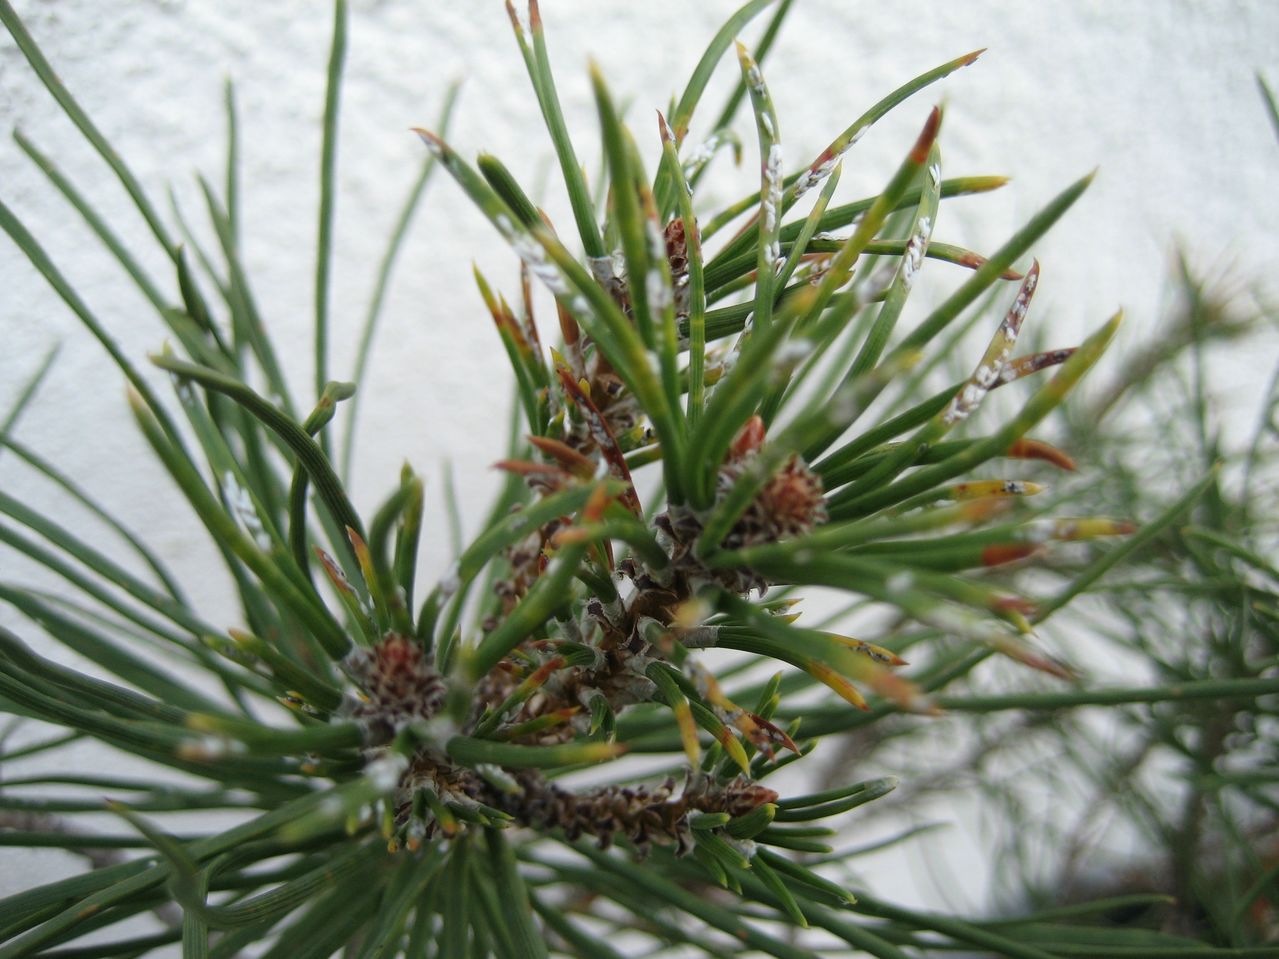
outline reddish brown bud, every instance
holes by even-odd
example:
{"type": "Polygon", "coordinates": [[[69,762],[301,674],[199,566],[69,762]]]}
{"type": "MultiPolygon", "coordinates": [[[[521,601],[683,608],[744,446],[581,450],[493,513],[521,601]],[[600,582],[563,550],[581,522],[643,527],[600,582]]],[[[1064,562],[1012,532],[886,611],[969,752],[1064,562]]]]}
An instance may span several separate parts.
{"type": "Polygon", "coordinates": [[[1071,471],[1076,470],[1076,463],[1069,455],[1048,443],[1030,438],[1022,438],[1015,441],[1009,448],[1006,455],[1011,458],[1035,459],[1048,462],[1064,470],[1071,471]]]}
{"type": "Polygon", "coordinates": [[[910,163],[921,165],[925,163],[932,146],[938,134],[941,122],[941,109],[935,106],[930,113],[922,130],[909,156],[910,163]]]}
{"type": "Polygon", "coordinates": [[[987,567],[1001,565],[1023,559],[1037,552],[1039,547],[1033,544],[1019,543],[1008,543],[989,546],[984,548],[981,555],[982,564],[987,567]]]}
{"type": "Polygon", "coordinates": [[[762,418],[758,415],[753,415],[740,430],[730,449],[728,459],[737,460],[758,450],[764,442],[766,429],[762,418]]]}
{"type": "Polygon", "coordinates": [[[433,659],[416,640],[397,633],[389,633],[370,649],[353,652],[346,661],[348,672],[367,698],[349,707],[351,717],[368,724],[372,739],[388,739],[411,721],[434,717],[443,701],[445,688],[443,680],[435,668],[433,659]]]}

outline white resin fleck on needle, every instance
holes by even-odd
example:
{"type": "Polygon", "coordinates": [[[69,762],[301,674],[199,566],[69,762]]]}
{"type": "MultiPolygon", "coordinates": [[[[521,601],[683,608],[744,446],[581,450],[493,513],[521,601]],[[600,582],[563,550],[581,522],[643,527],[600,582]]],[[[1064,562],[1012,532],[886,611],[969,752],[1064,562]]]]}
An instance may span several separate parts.
{"type": "Polygon", "coordinates": [[[769,147],[764,173],[764,192],[762,226],[764,232],[770,239],[765,253],[770,263],[781,258],[780,244],[776,236],[781,213],[783,176],[782,169],[783,156],[780,143],[775,142],[769,147]]]}
{"type": "Polygon", "coordinates": [[[1006,368],[1038,282],[1038,263],[1034,263],[1025,278],[1013,304],[1004,317],[985,355],[969,380],[947,407],[942,416],[943,423],[948,427],[963,421],[974,411],[989,390],[999,383],[1006,368]]]}
{"type": "Polygon", "coordinates": [[[924,216],[919,219],[916,229],[907,244],[901,267],[901,281],[905,290],[909,291],[912,287],[922,266],[932,231],[931,217],[924,216]]]}

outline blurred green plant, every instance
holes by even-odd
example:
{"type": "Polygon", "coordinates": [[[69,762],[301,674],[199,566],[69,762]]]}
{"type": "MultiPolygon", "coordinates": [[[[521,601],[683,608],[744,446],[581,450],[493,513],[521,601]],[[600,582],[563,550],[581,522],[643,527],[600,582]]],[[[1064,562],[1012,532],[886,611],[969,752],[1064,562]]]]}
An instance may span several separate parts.
{"type": "MultiPolygon", "coordinates": [[[[1274,563],[1279,505],[1275,498],[1277,371],[1272,371],[1260,403],[1240,404],[1241,396],[1221,391],[1211,370],[1232,366],[1252,343],[1262,356],[1276,313],[1263,291],[1233,288],[1227,279],[1202,280],[1183,257],[1162,355],[1137,355],[1116,373],[1115,381],[1092,406],[1067,415],[1068,428],[1100,480],[1086,494],[1090,508],[1110,509],[1141,501],[1155,503],[1214,463],[1218,465],[1202,495],[1124,571],[1075,608],[1081,630],[1110,647],[1106,652],[1160,683],[1266,682],[1279,662],[1279,572],[1274,563]],[[1153,470],[1165,489],[1152,492],[1142,477],[1153,470]],[[1250,431],[1239,429],[1246,417],[1256,423],[1250,431]]],[[[1230,702],[1175,702],[1115,711],[1122,751],[1103,749],[1082,730],[1065,754],[1086,773],[1098,805],[1113,810],[1111,827],[1137,833],[1142,851],[1111,869],[1107,880],[1086,865],[1087,830],[1062,836],[1067,856],[1053,886],[1063,896],[1077,897],[1091,885],[1139,886],[1168,893],[1172,902],[1152,908],[1147,923],[1227,947],[1258,943],[1279,932],[1279,845],[1275,841],[1279,775],[1274,698],[1230,702]]]]}
{"type": "MultiPolygon", "coordinates": [[[[55,664],[10,630],[0,631],[0,707],[56,731],[4,756],[3,843],[79,852],[95,869],[0,900],[0,957],[137,955],[179,941],[184,957],[229,956],[252,946],[267,956],[613,956],[637,950],[812,957],[826,944],[883,958],[968,948],[1024,958],[1081,954],[1077,926],[1011,926],[903,909],[841,881],[827,821],[888,794],[895,782],[881,778],[783,797],[764,782],[833,734],[904,712],[992,710],[990,693],[950,690],[995,653],[1071,684],[1077,673],[1038,648],[1033,629],[1170,525],[1215,482],[1211,471],[1144,527],[1103,515],[1049,517],[1026,502],[1041,487],[1008,471],[1074,468],[1066,453],[1029,435],[1100,358],[1120,321],[1116,315],[1077,347],[1013,355],[1040,273],[1013,269],[1088,185],[1075,182],[988,258],[931,239],[943,199],[999,188],[1002,177],[942,178],[937,108],[877,196],[832,206],[844,152],[884,114],[979,55],[959,56],[892,91],[844,130],[815,160],[787,172],[778,120],[760,66],[791,4],[751,0],[726,23],[655,130],[663,152],[651,176],[602,76],[593,71],[607,188],[594,200],[561,113],[536,1],[511,20],[573,209],[573,239],[564,239],[495,156],[465,162],[442,138],[454,96],[448,92],[438,133],[419,131],[429,153],[382,263],[353,373],[360,383],[396,255],[431,171],[447,171],[518,256],[522,278],[514,306],[478,272],[477,287],[511,361],[522,434],[501,464],[508,476],[483,528],[446,575],[419,595],[416,562],[426,506],[422,478],[407,467],[381,507],[361,517],[344,490],[356,423],[349,415],[339,457],[332,423],[356,386],[328,379],[336,127],[346,42],[346,3],[336,2],[322,145],[313,390],[303,399],[288,382],[238,256],[240,221],[234,97],[225,187],[200,181],[219,249],[176,237],[125,164],[57,77],[7,1],[0,16],[35,73],[127,190],[173,268],[166,286],[151,277],[83,193],[19,132],[16,142],[82,216],[149,300],[177,347],[150,358],[173,377],[176,407],[160,398],[21,219],[0,204],[0,226],[121,367],[138,425],[216,545],[240,597],[238,624],[226,630],[193,607],[154,551],[115,524],[151,574],[137,576],[80,532],[4,493],[0,539],[68,582],[58,595],[0,582],[0,599],[100,670],[93,676],[55,664]],[[759,191],[699,220],[692,198],[746,105],[758,140],[759,191]],[[872,643],[798,621],[797,587],[833,587],[917,626],[872,643]],[[1125,536],[1040,599],[996,581],[990,571],[1055,554],[1054,544],[1125,536]],[[740,80],[699,146],[687,140],[707,82],[749,20],[775,7],[754,54],[737,45],[740,80]],[[85,736],[154,764],[155,779],[83,773],[62,752],[85,736]],[[985,326],[990,340],[969,374],[928,397],[920,373],[956,347],[959,329],[985,326]],[[899,332],[912,284],[928,258],[969,271],[953,292],[899,332]],[[1053,369],[1004,422],[967,434],[965,425],[993,389],[1053,369]],[[548,350],[533,308],[535,282],[554,295],[559,346],[548,350]],[[105,836],[82,824],[106,795],[125,829],[105,836]],[[175,813],[225,811],[238,818],[175,835],[175,813]],[[637,780],[625,752],[658,754],[671,773],[637,780]],[[662,493],[640,500],[633,474],[660,473],[662,493]],[[973,306],[1008,299],[996,287],[1021,281],[1002,317],[973,306]],[[142,936],[119,924],[148,912],[160,924],[142,936]],[[700,650],[740,654],[713,673],[700,650]],[[818,685],[838,694],[837,706],[804,695],[818,685]],[[996,479],[970,478],[984,464],[997,464],[996,479]],[[814,190],[810,211],[788,216],[814,190]]],[[[1251,701],[1279,690],[1276,678],[1216,675],[1129,687],[1014,693],[1018,709],[1052,709],[1064,702],[1251,701]]],[[[83,504],[92,496],[10,433],[40,374],[5,419],[4,446],[83,504]]],[[[1102,944],[1115,955],[1146,945],[1115,929],[1102,944]]]]}
{"type": "MultiPolygon", "coordinates": [[[[1026,712],[996,709],[949,731],[964,746],[914,778],[902,805],[914,810],[967,784],[983,795],[982,812],[1001,845],[999,887],[1006,910],[1062,910],[1089,899],[1112,903],[1089,918],[1092,925],[1147,929],[1149,948],[1184,949],[1197,942],[1239,949],[1273,940],[1278,924],[1279,847],[1276,843],[1276,720],[1273,699],[1170,699],[1137,704],[1066,694],[1026,712]],[[1106,704],[1105,712],[1074,707],[1106,704]]],[[[1205,282],[1183,255],[1159,340],[1128,358],[1090,402],[1071,404],[1062,427],[1090,482],[1064,495],[1088,509],[1123,514],[1159,508],[1176,517],[1114,576],[1078,599],[1068,620],[1052,624],[1048,639],[1079,649],[1097,675],[1123,675],[1190,689],[1222,683],[1267,689],[1279,660],[1279,576],[1272,560],[1276,544],[1275,459],[1278,373],[1272,371],[1260,399],[1216,386],[1244,355],[1264,355],[1276,313],[1264,290],[1217,275],[1205,282]],[[1193,502],[1177,495],[1208,473],[1193,502]]],[[[919,731],[903,728],[846,742],[845,748],[873,761],[879,748],[920,756],[929,751],[911,746],[919,731]]],[[[1053,572],[1071,576],[1071,564],[1058,563],[1053,572]]]]}

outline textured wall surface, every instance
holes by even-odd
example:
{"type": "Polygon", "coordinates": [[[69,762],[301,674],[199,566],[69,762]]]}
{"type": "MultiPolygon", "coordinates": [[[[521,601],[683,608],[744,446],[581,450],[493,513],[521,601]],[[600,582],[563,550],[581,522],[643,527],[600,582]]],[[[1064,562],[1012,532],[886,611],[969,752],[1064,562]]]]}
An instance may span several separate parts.
{"type": "MultiPolygon", "coordinates": [[[[1152,335],[1175,243],[1181,242],[1212,275],[1263,276],[1279,259],[1276,143],[1256,90],[1257,69],[1278,83],[1279,4],[1266,0],[1208,3],[1168,0],[876,4],[843,0],[800,0],[765,72],[777,102],[789,168],[812,159],[833,136],[880,96],[916,74],[974,48],[990,48],[979,62],[912,100],[871,131],[847,156],[839,196],[849,199],[877,191],[911,142],[930,105],[944,97],[947,109],[942,141],[946,174],[1008,173],[1014,181],[1000,193],[947,204],[935,237],[989,251],[1066,184],[1099,166],[1094,186],[1037,250],[1044,274],[1032,321],[1049,327],[1052,344],[1071,343],[1123,304],[1132,318],[1117,348],[1132,349],[1152,335]]],[[[194,172],[223,177],[222,78],[235,76],[241,115],[245,255],[262,312],[285,345],[286,371],[299,394],[309,396],[319,132],[329,25],[328,3],[307,0],[15,0],[16,7],[65,81],[163,208],[169,187],[199,237],[209,239],[194,172]]],[[[333,375],[346,374],[378,257],[423,153],[409,126],[434,124],[446,83],[465,80],[451,139],[467,155],[484,148],[502,157],[560,224],[568,225],[567,204],[548,167],[550,149],[498,0],[354,0],[340,151],[337,253],[333,281],[333,375]]],[[[487,466],[500,455],[508,397],[505,358],[468,275],[474,259],[498,285],[513,289],[514,260],[450,182],[436,179],[401,260],[366,389],[355,482],[356,504],[366,509],[391,487],[404,458],[436,482],[445,457],[456,467],[465,514],[477,520],[494,481],[487,466]]],[[[125,407],[121,375],[6,238],[0,238],[0,411],[55,342],[62,350],[40,398],[22,422],[20,436],[75,477],[164,552],[212,620],[233,616],[226,587],[176,493],[151,463],[125,407]]],[[[598,145],[585,69],[589,55],[601,62],[651,160],[657,151],[653,113],[681,88],[704,44],[735,5],[727,0],[542,1],[560,91],[585,164],[594,168],[598,145]]],[[[165,343],[160,321],[74,215],[7,136],[0,144],[0,195],[25,221],[134,360],[165,343]]],[[[41,89],[8,36],[0,41],[0,121],[22,129],[101,208],[164,283],[170,280],[122,190],[41,89]]],[[[40,507],[59,501],[9,456],[0,456],[0,484],[40,507]]],[[[742,169],[707,187],[705,200],[735,198],[754,175],[750,147],[742,169]]],[[[34,871],[0,868],[0,893],[32,882],[34,871]]],[[[50,582],[0,553],[3,578],[50,582]]],[[[933,267],[927,274],[935,292],[953,287],[957,274],[933,267]]],[[[1239,357],[1240,384],[1269,358],[1239,357]]],[[[886,891],[912,895],[905,874],[886,877],[886,891]]],[[[446,560],[443,543],[432,545],[427,569],[437,572],[446,560]]],[[[65,868],[44,858],[30,868],[65,868]]]]}

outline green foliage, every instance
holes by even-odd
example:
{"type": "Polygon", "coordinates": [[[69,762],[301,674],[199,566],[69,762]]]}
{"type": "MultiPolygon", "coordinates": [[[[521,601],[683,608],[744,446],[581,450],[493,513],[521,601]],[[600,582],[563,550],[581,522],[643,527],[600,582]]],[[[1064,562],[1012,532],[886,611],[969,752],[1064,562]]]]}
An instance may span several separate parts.
{"type": "Polygon", "coordinates": [[[1228,687],[1269,691],[1279,650],[1274,618],[1279,580],[1271,557],[1275,549],[1275,372],[1262,396],[1245,398],[1221,389],[1214,371],[1233,367],[1248,350],[1263,356],[1266,318],[1274,313],[1258,292],[1226,279],[1202,280],[1199,268],[1183,257],[1160,339],[1128,358],[1093,402],[1070,409],[1067,419],[1071,449],[1079,453],[1094,481],[1074,495],[1091,509],[1127,512],[1163,509],[1131,542],[1145,540],[1115,575],[1091,585],[1056,632],[1087,637],[1094,674],[1137,671],[1178,694],[1112,710],[1104,727],[1086,712],[1043,712],[1035,723],[994,715],[981,725],[982,763],[1020,770],[1016,782],[988,782],[992,807],[1004,822],[1005,898],[1056,910],[1088,898],[1114,898],[1116,903],[1093,921],[1151,928],[1203,943],[1239,948],[1261,943],[1274,924],[1276,780],[1273,698],[1199,696],[1228,687]],[[1049,783],[1066,788],[1050,820],[1035,813],[1032,795],[1049,783]],[[1109,850],[1136,846],[1120,859],[1109,850]],[[1007,736],[1008,723],[1019,726],[1019,735],[1007,736]]]}
{"type": "MultiPolygon", "coordinates": [[[[837,733],[893,722],[927,730],[933,712],[1053,711],[1093,703],[1252,703],[1279,690],[1271,669],[1166,671],[1146,686],[1094,689],[1040,647],[1034,628],[1218,489],[1211,472],[1137,534],[1126,519],[1036,509],[1026,472],[1074,468],[1065,453],[1029,435],[1101,358],[1120,320],[1116,315],[1076,347],[1013,355],[1039,279],[1038,263],[1015,269],[1089,185],[1073,183],[988,258],[931,239],[945,200],[1002,186],[1001,177],[942,178],[940,108],[931,110],[878,195],[833,206],[841,159],[867,126],[978,56],[966,53],[890,91],[810,163],[787,171],[780,124],[760,65],[791,3],[751,0],[717,33],[656,136],[631,132],[600,70],[591,72],[604,158],[602,202],[593,199],[560,108],[536,1],[511,21],[573,210],[573,230],[559,233],[497,157],[462,158],[439,132],[419,131],[428,153],[380,266],[350,384],[330,379],[328,298],[346,4],[337,0],[324,115],[312,397],[292,395],[240,262],[235,100],[228,89],[230,164],[223,192],[200,180],[219,250],[180,246],[127,167],[60,82],[6,0],[0,16],[36,74],[133,198],[172,269],[165,283],[150,277],[81,190],[19,141],[146,295],[176,346],[150,358],[173,377],[174,400],[160,398],[20,217],[0,203],[0,226],[120,366],[139,427],[213,541],[238,591],[241,615],[232,623],[206,621],[148,545],[119,528],[149,572],[134,575],[75,531],[4,493],[0,539],[68,582],[57,597],[0,582],[0,597],[30,621],[30,634],[61,643],[98,667],[93,676],[55,664],[17,634],[0,631],[0,708],[57,728],[47,741],[6,754],[0,816],[4,844],[75,851],[96,868],[0,901],[0,956],[134,954],[175,942],[187,957],[228,956],[255,944],[268,956],[612,956],[641,949],[811,957],[833,937],[845,951],[894,958],[959,948],[1032,958],[1152,944],[1124,933],[1089,941],[1059,913],[1003,924],[906,910],[850,884],[830,826],[895,789],[886,777],[785,797],[763,782],[837,733]],[[501,466],[509,475],[485,526],[419,601],[416,557],[427,512],[422,479],[406,466],[380,508],[361,517],[344,488],[355,436],[353,407],[397,252],[429,176],[445,171],[509,245],[522,270],[516,306],[477,272],[479,291],[511,364],[522,430],[501,466]],[[697,211],[693,190],[712,176],[717,149],[742,106],[752,113],[760,189],[721,211],[697,211]],[[802,587],[831,587],[896,620],[872,644],[814,624],[794,607],[802,587]],[[738,83],[699,148],[689,142],[708,82],[744,25],[773,8],[757,50],[737,46],[738,83]],[[961,318],[990,337],[966,376],[929,398],[918,387],[961,318]],[[63,750],[86,736],[154,765],[155,779],[74,774],[63,750]],[[1046,595],[994,574],[1048,562],[1066,542],[1083,541],[1092,558],[1046,595]],[[1046,674],[1053,686],[1011,693],[984,691],[975,667],[997,653],[1046,674]],[[968,274],[942,302],[912,319],[911,287],[928,259],[968,274]],[[989,392],[1029,376],[1044,378],[1000,424],[968,428],[989,392]],[[110,793],[121,831],[100,836],[79,818],[104,808],[82,792],[110,793]],[[624,753],[656,753],[672,773],[637,781],[624,753]],[[554,296],[558,347],[534,314],[535,284],[554,296]],[[162,931],[137,939],[116,926],[152,912],[162,931]],[[235,826],[179,821],[190,809],[228,812],[235,826]],[[57,774],[10,775],[11,765],[36,756],[57,774]],[[640,500],[635,477],[660,473],[662,493],[640,500]],[[661,147],[656,171],[645,170],[639,141],[661,147]],[[333,434],[342,401],[352,406],[340,444],[333,434]],[[791,217],[799,200],[821,187],[813,207],[791,217]],[[157,646],[183,667],[157,668],[157,646]],[[702,244],[740,224],[714,251],[702,244]],[[1002,316],[973,306],[1009,302],[1002,316]]],[[[1184,533],[1180,542],[1211,579],[1210,561],[1272,569],[1211,522],[1184,533]]],[[[91,509],[91,497],[11,435],[47,364],[4,417],[3,444],[91,509]]],[[[1134,501],[1119,512],[1147,520],[1153,512],[1134,501]]]]}

